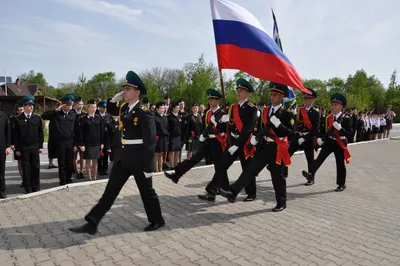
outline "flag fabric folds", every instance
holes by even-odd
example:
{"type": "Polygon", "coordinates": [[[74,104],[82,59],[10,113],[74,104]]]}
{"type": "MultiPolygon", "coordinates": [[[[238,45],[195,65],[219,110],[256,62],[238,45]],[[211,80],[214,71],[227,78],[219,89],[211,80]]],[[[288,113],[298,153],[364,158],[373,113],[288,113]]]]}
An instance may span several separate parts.
{"type": "Polygon", "coordinates": [[[211,6],[219,69],[236,69],[244,71],[257,78],[287,85],[298,89],[308,93],[309,91],[303,87],[301,78],[290,61],[275,42],[266,32],[257,18],[244,8],[228,0],[210,0],[211,6]]]}
{"type": "Polygon", "coordinates": [[[273,25],[273,38],[276,44],[277,44],[281,51],[283,51],[282,43],[279,35],[279,31],[275,15],[272,9],[273,22],[274,20],[273,25]]]}

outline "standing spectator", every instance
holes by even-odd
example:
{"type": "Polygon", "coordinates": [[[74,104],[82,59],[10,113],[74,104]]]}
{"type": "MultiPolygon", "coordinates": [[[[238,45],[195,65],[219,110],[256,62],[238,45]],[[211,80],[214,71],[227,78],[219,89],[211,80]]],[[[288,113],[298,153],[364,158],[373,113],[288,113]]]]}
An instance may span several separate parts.
{"type": "Polygon", "coordinates": [[[392,128],[393,121],[396,116],[396,115],[392,110],[392,105],[389,105],[386,114],[386,138],[388,138],[390,134],[390,131],[392,128]]]}
{"type": "Polygon", "coordinates": [[[10,154],[11,152],[11,128],[10,121],[7,115],[0,111],[0,199],[3,199],[7,197],[6,193],[5,174],[5,170],[6,156],[10,154]]]}

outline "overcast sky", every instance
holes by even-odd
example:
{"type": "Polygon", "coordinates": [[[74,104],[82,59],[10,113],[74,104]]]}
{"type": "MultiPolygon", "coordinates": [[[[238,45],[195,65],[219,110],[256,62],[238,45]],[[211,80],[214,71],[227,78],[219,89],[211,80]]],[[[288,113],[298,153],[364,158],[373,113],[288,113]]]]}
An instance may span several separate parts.
{"type": "MultiPolygon", "coordinates": [[[[185,62],[194,62],[203,52],[208,61],[216,62],[216,56],[209,0],[11,0],[0,0],[0,9],[3,13],[0,17],[0,76],[5,72],[14,79],[18,75],[31,69],[43,72],[50,84],[55,85],[61,82],[75,81],[82,72],[89,78],[95,73],[107,71],[115,71],[118,77],[123,77],[128,70],[140,71],[154,66],[181,68],[185,62]]],[[[317,78],[326,79],[336,76],[344,78],[363,67],[369,75],[376,75],[386,86],[393,70],[400,67],[400,0],[375,1],[371,0],[338,0],[332,1],[310,0],[232,0],[246,8],[256,16],[268,33],[272,36],[272,24],[271,7],[274,8],[285,53],[294,65],[303,79],[317,78]]]]}

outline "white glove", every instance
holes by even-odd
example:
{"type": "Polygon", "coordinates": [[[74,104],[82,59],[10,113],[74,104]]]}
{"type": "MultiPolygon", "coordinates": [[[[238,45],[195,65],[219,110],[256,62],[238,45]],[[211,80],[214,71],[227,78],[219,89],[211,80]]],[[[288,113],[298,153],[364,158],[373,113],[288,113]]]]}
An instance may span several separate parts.
{"type": "Polygon", "coordinates": [[[123,100],[123,95],[124,91],[122,91],[120,92],[115,95],[114,96],[110,101],[112,103],[116,103],[123,100]]]}
{"type": "Polygon", "coordinates": [[[204,142],[206,140],[204,136],[202,135],[200,135],[199,140],[200,142],[204,142]]]}
{"type": "Polygon", "coordinates": [[[223,115],[220,120],[221,123],[224,123],[229,122],[229,115],[223,115]]]}
{"type": "Polygon", "coordinates": [[[281,123],[281,122],[274,114],[270,119],[271,123],[276,127],[274,128],[278,128],[281,123]]]}
{"type": "Polygon", "coordinates": [[[261,115],[261,113],[258,109],[257,111],[257,117],[260,117],[261,115]]]}
{"type": "Polygon", "coordinates": [[[153,171],[152,173],[148,173],[144,172],[145,177],[148,178],[150,178],[154,175],[153,171]]]}
{"type": "Polygon", "coordinates": [[[333,124],[334,128],[339,131],[342,129],[341,123],[340,125],[339,123],[335,121],[333,124]]]}
{"type": "Polygon", "coordinates": [[[250,143],[254,146],[256,146],[258,142],[257,141],[255,136],[253,135],[251,138],[250,143]]]}
{"type": "Polygon", "coordinates": [[[235,145],[231,146],[228,150],[228,151],[232,156],[238,149],[239,148],[235,145]]]}
{"type": "Polygon", "coordinates": [[[305,139],[303,138],[299,138],[298,141],[298,145],[302,145],[305,141],[305,139]]]}
{"type": "Polygon", "coordinates": [[[210,120],[216,127],[217,125],[217,123],[215,119],[215,116],[213,115],[210,120]]]}
{"type": "Polygon", "coordinates": [[[318,138],[317,141],[318,145],[321,146],[322,146],[324,142],[323,141],[321,138],[318,138]]]}

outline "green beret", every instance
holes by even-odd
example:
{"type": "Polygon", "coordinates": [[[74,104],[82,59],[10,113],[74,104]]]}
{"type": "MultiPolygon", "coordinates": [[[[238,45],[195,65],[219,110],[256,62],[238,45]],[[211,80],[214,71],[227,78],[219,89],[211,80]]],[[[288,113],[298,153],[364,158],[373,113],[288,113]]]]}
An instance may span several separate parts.
{"type": "Polygon", "coordinates": [[[315,98],[313,99],[317,98],[317,94],[316,91],[311,88],[307,88],[307,86],[306,89],[308,89],[311,93],[312,94],[308,94],[304,92],[304,96],[307,98],[315,98]]]}
{"type": "Polygon", "coordinates": [[[76,97],[77,97],[75,93],[70,93],[66,95],[61,98],[60,101],[64,103],[73,103],[71,102],[75,101],[76,97]]]}
{"type": "Polygon", "coordinates": [[[242,78],[239,78],[236,82],[236,88],[241,88],[246,90],[250,93],[254,92],[254,90],[251,84],[246,80],[242,78]]]}
{"type": "Polygon", "coordinates": [[[107,108],[107,100],[103,100],[97,103],[97,107],[107,108]]]}
{"type": "Polygon", "coordinates": [[[347,102],[346,98],[343,94],[339,93],[335,93],[333,94],[332,94],[331,98],[331,102],[338,102],[342,104],[344,108],[345,106],[346,108],[347,102]]]}
{"type": "Polygon", "coordinates": [[[270,92],[273,91],[275,91],[283,94],[285,98],[289,96],[289,90],[287,86],[285,85],[273,82],[269,82],[269,86],[270,92]]]}
{"type": "Polygon", "coordinates": [[[20,98],[20,106],[23,106],[27,104],[34,104],[35,98],[35,97],[31,95],[26,95],[28,96],[24,96],[21,100],[20,98]]]}
{"type": "Polygon", "coordinates": [[[140,94],[143,95],[147,94],[147,90],[143,82],[140,78],[135,72],[131,71],[129,71],[126,75],[126,82],[122,85],[123,87],[128,86],[138,90],[142,93],[140,94]]]}
{"type": "Polygon", "coordinates": [[[209,88],[208,90],[207,88],[206,94],[208,97],[208,99],[218,99],[222,98],[222,96],[217,90],[213,88],[209,88]]]}

